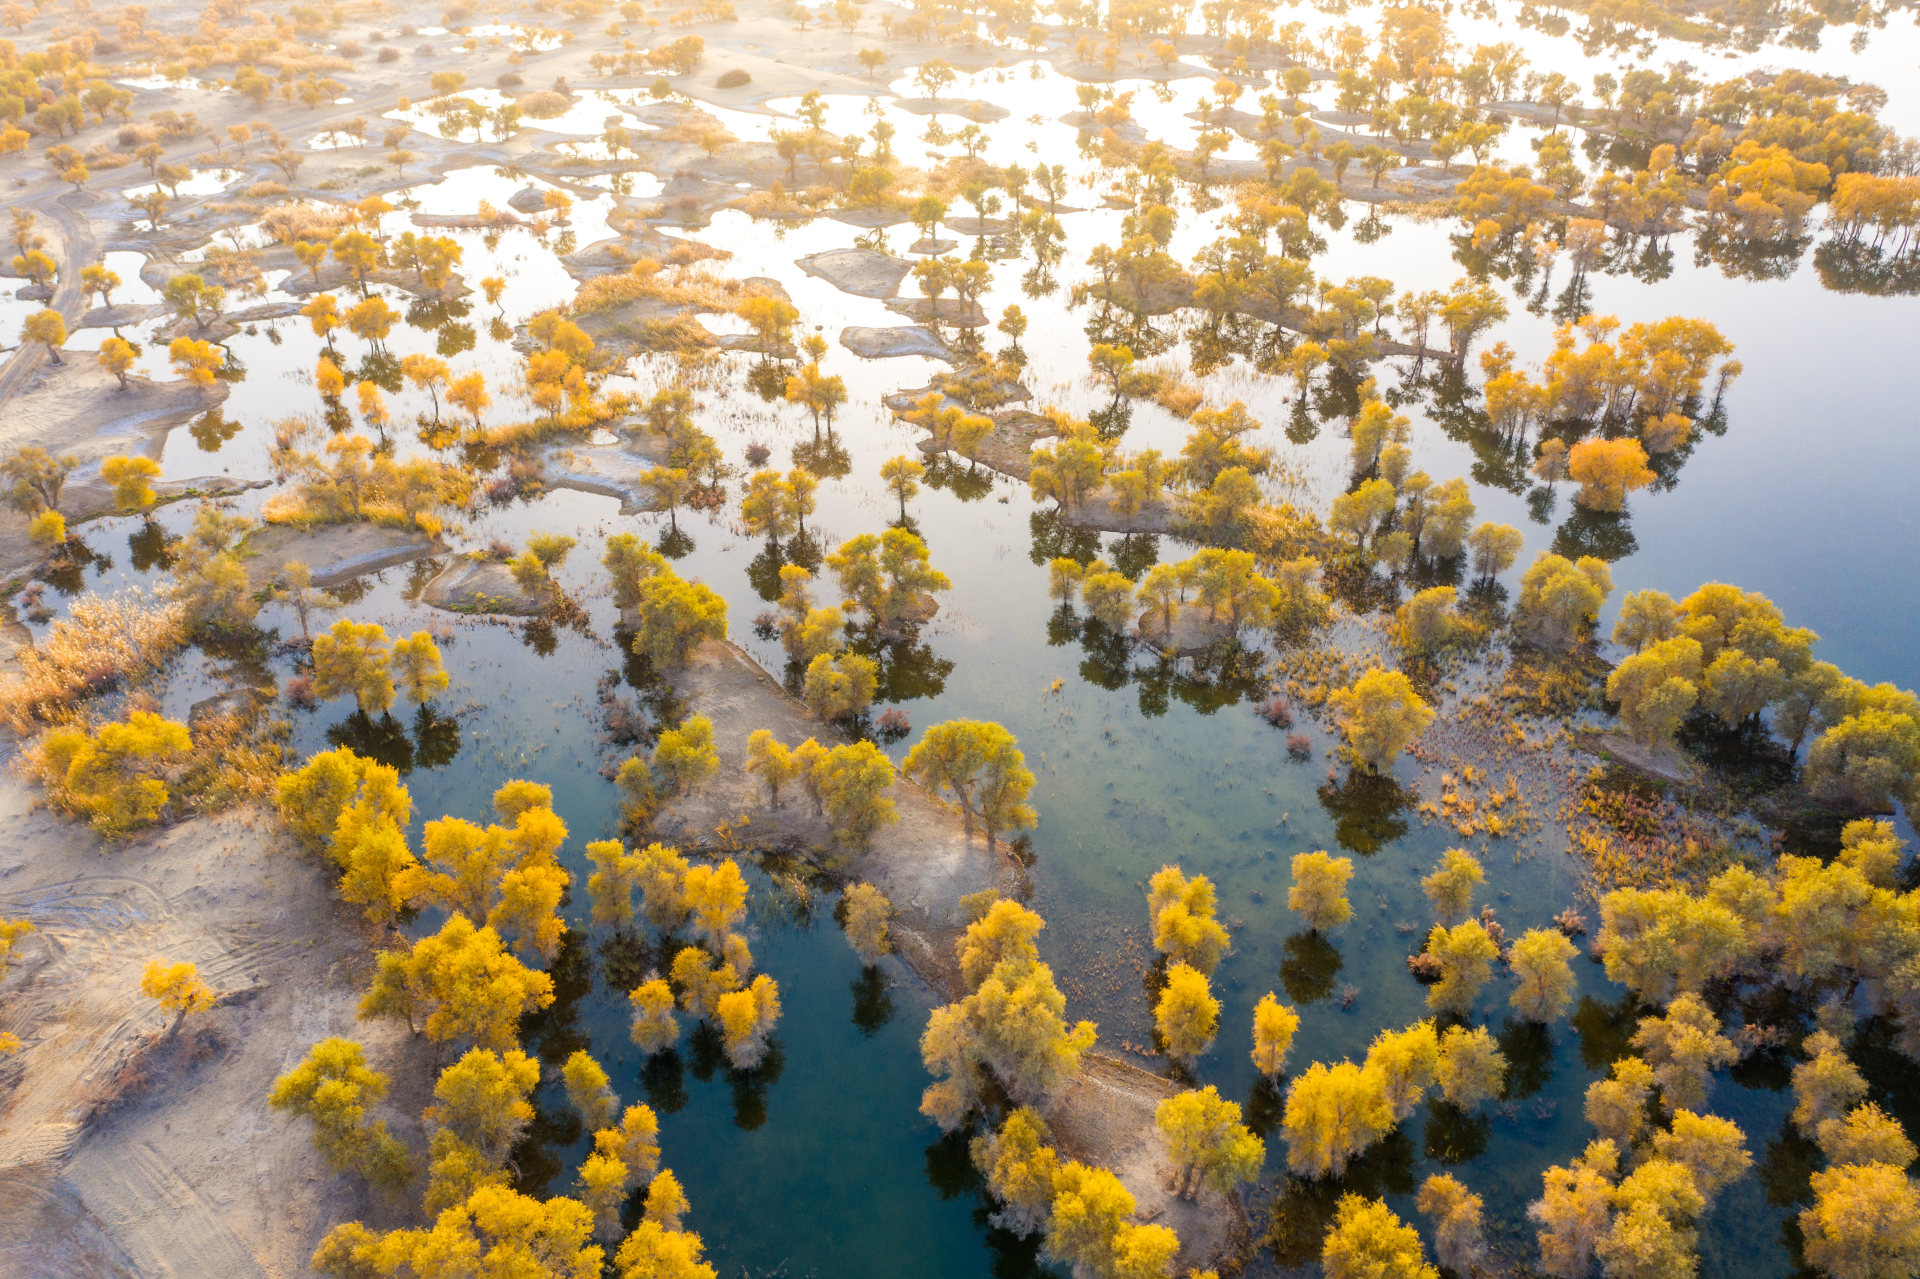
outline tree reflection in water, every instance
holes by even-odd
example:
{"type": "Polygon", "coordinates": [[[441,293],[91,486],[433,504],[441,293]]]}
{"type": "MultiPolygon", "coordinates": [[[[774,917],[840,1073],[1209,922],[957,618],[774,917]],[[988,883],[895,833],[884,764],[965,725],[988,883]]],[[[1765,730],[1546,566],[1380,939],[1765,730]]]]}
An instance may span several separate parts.
{"type": "Polygon", "coordinates": [[[1309,1004],[1329,997],[1343,965],[1341,953],[1321,934],[1309,931],[1292,934],[1283,942],[1283,957],[1279,974],[1290,1001],[1296,1004],[1309,1004]]]}
{"type": "Polygon", "coordinates": [[[1377,774],[1356,768],[1349,771],[1341,781],[1323,784],[1318,791],[1319,802],[1335,823],[1335,837],[1340,846],[1363,856],[1371,856],[1406,834],[1409,825],[1402,814],[1411,806],[1412,796],[1391,774],[1377,774]]]}

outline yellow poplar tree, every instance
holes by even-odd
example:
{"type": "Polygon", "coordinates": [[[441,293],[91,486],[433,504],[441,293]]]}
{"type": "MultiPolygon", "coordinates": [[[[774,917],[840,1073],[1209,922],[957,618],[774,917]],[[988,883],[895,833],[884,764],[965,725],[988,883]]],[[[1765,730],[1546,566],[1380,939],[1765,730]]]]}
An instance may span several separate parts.
{"type": "Polygon", "coordinates": [[[1177,866],[1163,866],[1148,882],[1148,908],[1154,946],[1172,961],[1211,975],[1231,943],[1226,931],[1215,919],[1215,888],[1205,876],[1186,877],[1177,866]]]}
{"type": "Polygon", "coordinates": [[[1344,925],[1353,915],[1345,890],[1353,872],[1353,862],[1348,858],[1331,856],[1324,850],[1295,855],[1291,860],[1292,885],[1289,890],[1288,908],[1304,916],[1309,928],[1318,933],[1330,932],[1344,925]]]}
{"type": "Polygon", "coordinates": [[[1282,1124],[1290,1170],[1299,1175],[1316,1178],[1342,1175],[1350,1160],[1368,1148],[1394,1127],[1396,1120],[1378,1073],[1364,1070],[1347,1060],[1331,1066],[1316,1062],[1294,1080],[1287,1095],[1282,1124]]]}
{"type": "Polygon", "coordinates": [[[477,927],[461,914],[450,916],[438,933],[418,939],[408,951],[379,951],[373,981],[360,1006],[360,1017],[399,1016],[437,1043],[468,1038],[487,1048],[505,1048],[514,1042],[520,1015],[547,1007],[554,1001],[553,984],[548,974],[527,968],[506,951],[493,928],[477,927]]]}
{"type": "Polygon", "coordinates": [[[1050,1135],[1042,1117],[1031,1108],[1023,1107],[1010,1112],[998,1131],[976,1136],[971,1145],[972,1159],[1000,1207],[993,1216],[996,1224],[1019,1235],[1032,1235],[1046,1226],[1054,1201],[1054,1178],[1061,1165],[1056,1153],[1049,1144],[1050,1135]]]}
{"type": "Polygon", "coordinates": [[[1287,1056],[1300,1022],[1298,1012],[1278,1000],[1272,991],[1265,993],[1255,1007],[1253,1017],[1253,1042],[1252,1059],[1260,1073],[1270,1081],[1276,1081],[1283,1072],[1287,1056]]]}
{"type": "Polygon", "coordinates": [[[217,1001],[216,993],[200,978],[195,963],[185,962],[169,965],[155,958],[146,965],[140,983],[141,994],[157,1001],[162,1012],[175,1015],[168,1035],[176,1033],[188,1016],[211,1009],[217,1001]]]}
{"type": "Polygon", "coordinates": [[[316,1043],[301,1062],[276,1080],[268,1096],[272,1108],[307,1118],[313,1125],[315,1145],[335,1172],[356,1170],[378,1183],[397,1184],[408,1173],[406,1147],[388,1131],[385,1121],[369,1121],[366,1108],[386,1095],[388,1077],[366,1066],[362,1047],[349,1039],[330,1037],[316,1043]]]}
{"type": "Polygon", "coordinates": [[[843,896],[844,928],[850,944],[866,963],[874,963],[890,949],[888,921],[892,913],[891,905],[883,894],[871,884],[858,883],[849,887],[843,896]]]}
{"type": "Polygon", "coordinates": [[[1334,692],[1331,701],[1341,722],[1349,750],[1358,765],[1375,772],[1389,768],[1394,758],[1426,730],[1435,716],[1402,672],[1371,668],[1351,686],[1334,692]]]}
{"type": "Polygon", "coordinates": [[[1205,974],[1185,964],[1175,963],[1167,971],[1165,984],[1155,1006],[1155,1022],[1162,1046],[1171,1060],[1189,1067],[1210,1046],[1218,1028],[1220,1004],[1211,994],[1205,974]]]}
{"type": "Polygon", "coordinates": [[[649,1056],[674,1046],[679,1040],[679,1026],[674,1017],[675,999],[668,981],[656,976],[651,976],[630,992],[629,998],[632,1009],[630,1038],[641,1051],[649,1056]]]}
{"type": "Polygon", "coordinates": [[[1474,891],[1486,878],[1479,861],[1463,849],[1451,848],[1444,851],[1434,871],[1421,879],[1421,886],[1443,924],[1450,926],[1458,922],[1471,911],[1474,891]]]}
{"type": "Polygon", "coordinates": [[[323,699],[352,694],[362,714],[373,715],[389,709],[396,693],[390,662],[390,649],[385,629],[376,623],[357,623],[345,618],[337,620],[329,632],[313,637],[314,693],[323,699]]]}
{"type": "Polygon", "coordinates": [[[1177,1192],[1187,1199],[1196,1198],[1203,1187],[1224,1195],[1240,1184],[1256,1179],[1265,1156],[1264,1143],[1241,1122],[1241,1106],[1220,1097],[1216,1088],[1210,1085],[1162,1099],[1156,1107],[1156,1123],[1176,1170],[1177,1192]]]}
{"type": "Polygon", "coordinates": [[[1478,920],[1469,920],[1449,929],[1437,925],[1428,936],[1427,953],[1439,959],[1442,979],[1428,990],[1427,1001],[1431,1009],[1465,1015],[1490,977],[1492,961],[1499,956],[1499,948],[1478,920]]]}
{"type": "Polygon", "coordinates": [[[1348,1194],[1340,1199],[1333,1222],[1323,1244],[1321,1258],[1325,1279],[1439,1279],[1438,1270],[1425,1262],[1419,1235],[1404,1223],[1381,1201],[1348,1194]]]}
{"type": "Polygon", "coordinates": [[[1569,961],[1579,952],[1572,942],[1556,929],[1533,929],[1521,935],[1510,948],[1509,963],[1519,981],[1509,999],[1512,1005],[1524,1019],[1538,1023],[1549,1023],[1564,1015],[1571,1003],[1576,983],[1569,961]]]}

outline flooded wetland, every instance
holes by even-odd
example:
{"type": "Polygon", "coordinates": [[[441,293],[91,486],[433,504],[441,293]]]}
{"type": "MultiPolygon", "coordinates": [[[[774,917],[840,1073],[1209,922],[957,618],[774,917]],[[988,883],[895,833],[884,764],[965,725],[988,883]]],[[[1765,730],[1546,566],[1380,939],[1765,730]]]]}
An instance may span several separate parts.
{"type": "Polygon", "coordinates": [[[0,755],[0,1271],[10,1275],[703,1276],[1714,1276],[1920,1276],[1920,870],[1910,856],[1920,771],[1911,347],[1920,328],[1920,30],[1901,4],[1159,3],[488,3],[120,6],[50,0],[0,14],[0,343],[0,755]]]}

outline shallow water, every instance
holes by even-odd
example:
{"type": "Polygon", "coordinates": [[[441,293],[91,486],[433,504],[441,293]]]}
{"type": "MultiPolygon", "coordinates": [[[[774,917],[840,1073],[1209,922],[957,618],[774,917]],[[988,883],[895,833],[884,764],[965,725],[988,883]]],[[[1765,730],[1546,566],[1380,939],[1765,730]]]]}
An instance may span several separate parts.
{"type": "MultiPolygon", "coordinates": [[[[910,513],[954,587],[916,647],[888,654],[886,694],[921,728],[957,716],[998,719],[1018,735],[1036,772],[1035,901],[1073,1013],[1099,1019],[1109,1050],[1146,1042],[1144,879],[1167,861],[1213,877],[1236,943],[1217,976],[1223,1031],[1198,1076],[1270,1116],[1245,1053],[1250,1008],[1270,988],[1301,1008],[1293,1065],[1361,1054],[1374,1032],[1424,1015],[1404,958],[1430,920],[1417,880],[1455,836],[1329,778],[1323,733],[1309,762],[1293,763],[1248,703],[1256,672],[1165,670],[1063,627],[1045,593],[1045,558],[1069,548],[1135,564],[1189,553],[1170,541],[1063,535],[1018,485],[959,464],[939,470],[910,513]],[[1291,854],[1344,844],[1356,852],[1355,922],[1328,947],[1302,935],[1284,904],[1291,854]]],[[[650,1098],[662,1113],[664,1158],[685,1181],[699,1229],[724,1274],[1019,1274],[1031,1257],[985,1228],[962,1157],[916,1114],[925,1001],[897,964],[864,975],[820,900],[798,920],[784,891],[756,875],[754,954],[784,990],[778,1068],[740,1079],[683,1042],[680,1105],[664,1067],[646,1071],[625,1038],[626,1004],[576,890],[568,911],[588,944],[563,953],[560,1004],[528,1033],[550,1063],[589,1043],[625,1099],[650,1098]]],[[[1862,679],[1920,683],[1906,624],[1920,605],[1920,569],[1896,549],[1916,541],[1907,490],[1920,462],[1905,374],[1920,301],[1830,293],[1807,261],[1780,280],[1732,279],[1677,236],[1665,271],[1595,273],[1591,307],[1629,323],[1681,312],[1711,318],[1735,344],[1747,371],[1727,395],[1724,433],[1703,437],[1669,484],[1637,495],[1611,538],[1618,592],[1651,585],[1679,594],[1712,577],[1761,590],[1825,636],[1820,652],[1862,679]]],[[[477,515],[456,539],[461,549],[550,529],[581,539],[558,579],[588,610],[586,632],[450,617],[410,602],[430,574],[420,566],[387,570],[345,612],[400,632],[437,625],[452,685],[431,716],[364,722],[337,703],[295,718],[299,754],[345,742],[407,763],[417,813],[482,818],[492,789],[520,775],[550,784],[571,834],[563,857],[583,875],[582,845],[618,828],[594,682],[624,668],[598,562],[608,532],[659,533],[663,519],[621,519],[611,498],[553,491],[477,515]]],[[[1509,1100],[1471,1120],[1426,1107],[1350,1179],[1409,1215],[1417,1177],[1447,1165],[1487,1198],[1491,1225],[1516,1238],[1542,1169],[1585,1146],[1580,1094],[1626,1046],[1621,991],[1582,964],[1583,1005],[1545,1039],[1506,1024],[1498,982],[1475,1013],[1501,1032],[1517,1071],[1509,1100]]],[[[994,162],[1061,161],[1074,175],[1058,289],[1035,297],[1021,287],[1025,263],[999,263],[987,311],[1017,303],[1029,315],[1027,383],[1038,399],[1084,413],[1106,402],[1086,374],[1089,312],[1064,305],[1090,248],[1119,232],[1059,115],[1077,109],[1071,82],[1037,63],[965,77],[942,97],[1004,101],[1015,114],[986,128],[994,162]]],[[[519,362],[503,329],[574,294],[555,254],[602,239],[611,198],[577,198],[566,233],[444,231],[464,247],[463,278],[506,277],[498,316],[477,295],[445,308],[413,308],[385,344],[390,357],[435,351],[496,387],[491,422],[525,415],[506,393],[519,362]]],[[[174,431],[161,457],[165,475],[263,475],[275,418],[319,409],[310,377],[322,344],[298,317],[255,325],[226,344],[244,373],[218,418],[174,431]]],[[[1704,1275],[1788,1275],[1793,1267],[1777,1229],[1792,1193],[1783,1070],[1759,1064],[1718,1083],[1713,1106],[1742,1125],[1766,1169],[1727,1190],[1702,1230],[1704,1275]]],[[[826,548],[894,517],[876,468],[917,436],[878,405],[881,395],[923,383],[940,366],[918,358],[861,362],[836,344],[826,363],[851,391],[810,532],[826,548]]],[[[853,243],[860,231],[829,219],[783,228],[727,211],[685,234],[730,251],[726,273],[778,278],[812,330],[907,322],[878,301],[848,296],[795,267],[795,258],[853,243]]],[[[1590,538],[1564,490],[1544,513],[1499,483],[1470,439],[1449,437],[1405,361],[1385,361],[1377,377],[1410,393],[1416,464],[1438,479],[1470,475],[1481,516],[1522,526],[1533,552],[1590,538]]],[[[1321,278],[1386,274],[1403,290],[1445,287],[1462,274],[1449,223],[1365,216],[1354,206],[1313,264],[1321,278]]],[[[1338,419],[1290,436],[1292,388],[1235,361],[1203,383],[1215,399],[1243,398],[1320,507],[1347,481],[1346,444],[1338,419]]],[[[733,637],[776,674],[782,654],[751,630],[772,561],[727,518],[681,514],[691,545],[679,567],[727,596],[733,637]]],[[[1547,923],[1575,894],[1574,870],[1554,840],[1494,845],[1487,896],[1510,934],[1547,923]]],[[[783,466],[813,435],[803,416],[738,385],[753,357],[727,356],[727,392],[703,392],[701,420],[732,460],[762,442],[783,466]]],[[[415,188],[382,232],[406,230],[414,215],[501,207],[526,178],[472,168],[415,188]]],[[[95,589],[154,583],[153,538],[135,521],[85,525],[87,544],[113,561],[85,575],[95,589]]],[[[527,1183],[564,1193],[584,1144],[548,1088],[536,1140],[519,1158],[527,1183]]],[[[860,133],[886,118],[903,157],[956,146],[922,141],[928,119],[855,94],[826,99],[831,129],[860,133]]],[[[1134,88],[1136,116],[1156,135],[1184,145],[1210,75],[1134,88]]],[[[1547,353],[1564,267],[1529,312],[1535,279],[1481,346],[1504,339],[1528,363],[1547,353]]],[[[1882,66],[1911,31],[1877,33],[1866,54],[1693,56],[1717,76],[1761,64],[1882,66]]],[[[1177,449],[1184,429],[1162,408],[1133,404],[1126,446],[1177,449]]],[[[1226,208],[1199,211],[1184,197],[1173,252],[1185,261],[1213,238],[1226,208]]],[[[165,707],[180,717],[224,660],[192,654],[165,707]]],[[[1516,38],[1542,61],[1569,48],[1534,31],[1456,23],[1464,40],[1516,38]]],[[[395,448],[411,453],[425,395],[392,390],[395,448]]],[[[1882,1101],[1920,1118],[1906,1069],[1875,1062],[1882,1101]]],[[[763,137],[779,116],[711,109],[739,137],[763,137]]],[[[349,375],[380,372],[362,343],[336,334],[349,375]]],[[[1885,80],[1896,124],[1913,113],[1911,90],[1885,80]]],[[[650,390],[664,370],[640,360],[631,385],[650,390]]],[[[566,120],[606,113],[615,103],[584,100],[566,120]]],[[[157,521],[178,531],[192,513],[170,507],[157,521]]],[[[899,226],[887,234],[897,252],[916,236],[899,226]]],[[[262,625],[294,625],[271,604],[262,625]]],[[[1157,362],[1185,364],[1177,342],[1157,362]]],[[[1285,1167],[1275,1141],[1266,1177],[1285,1167]]]]}

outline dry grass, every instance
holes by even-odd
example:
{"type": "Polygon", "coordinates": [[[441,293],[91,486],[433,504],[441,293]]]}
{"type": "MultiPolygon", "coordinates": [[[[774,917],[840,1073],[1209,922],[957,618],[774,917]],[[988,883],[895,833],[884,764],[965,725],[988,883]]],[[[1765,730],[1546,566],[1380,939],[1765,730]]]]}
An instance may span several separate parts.
{"type": "Polygon", "coordinates": [[[1188,420],[1204,403],[1204,395],[1199,387],[1172,372],[1164,372],[1159,375],[1153,398],[1159,405],[1183,420],[1188,420]]]}
{"type": "Polygon", "coordinates": [[[547,119],[564,115],[573,105],[571,97],[567,94],[552,90],[541,90],[515,100],[527,117],[534,119],[547,119]]]}
{"type": "Polygon", "coordinates": [[[88,595],[74,602],[68,618],[56,622],[41,641],[20,651],[16,659],[17,673],[0,680],[0,715],[16,732],[27,733],[39,724],[55,723],[71,718],[79,701],[121,682],[155,673],[186,640],[184,613],[180,606],[158,604],[136,592],[111,599],[88,595]]]}
{"type": "Polygon", "coordinates": [[[631,396],[621,393],[570,405],[558,413],[488,428],[480,432],[468,432],[467,439],[471,442],[509,451],[520,451],[566,434],[589,431],[602,424],[625,415],[634,408],[631,396]]]}
{"type": "Polygon", "coordinates": [[[286,753],[282,743],[287,725],[282,721],[265,720],[261,715],[240,709],[203,718],[192,730],[193,747],[174,787],[175,804],[186,813],[212,813],[239,803],[263,803],[275,796],[277,780],[286,767],[286,753]]]}
{"type": "Polygon", "coordinates": [[[589,281],[580,288],[571,307],[573,315],[588,315],[606,312],[643,300],[716,312],[732,310],[743,298],[762,291],[740,280],[723,277],[702,262],[665,267],[655,258],[642,258],[625,274],[606,275],[589,281]]]}
{"type": "Polygon", "coordinates": [[[261,216],[261,225],[278,243],[291,244],[303,240],[332,239],[355,223],[355,211],[338,205],[307,202],[285,202],[271,207],[261,216]]]}
{"type": "MultiPolygon", "coordinates": [[[[114,839],[156,825],[218,811],[239,803],[263,803],[274,795],[278,778],[285,769],[288,724],[263,715],[268,698],[257,698],[204,717],[191,726],[188,750],[156,759],[126,762],[124,773],[106,780],[93,791],[71,789],[69,767],[81,737],[95,740],[109,721],[79,722],[43,733],[20,757],[18,768],[42,786],[48,807],[86,820],[100,833],[114,839]],[[163,788],[161,805],[153,813],[125,801],[131,788],[156,782],[163,788]]],[[[159,701],[143,691],[129,696],[120,712],[128,719],[136,712],[159,713],[159,701]]]]}

